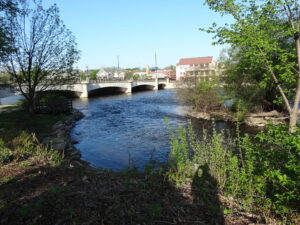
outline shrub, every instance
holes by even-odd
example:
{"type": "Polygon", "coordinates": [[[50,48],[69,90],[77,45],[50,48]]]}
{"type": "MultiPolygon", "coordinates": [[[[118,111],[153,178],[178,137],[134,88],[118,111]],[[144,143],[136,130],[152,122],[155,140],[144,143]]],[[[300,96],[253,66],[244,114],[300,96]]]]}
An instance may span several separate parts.
{"type": "Polygon", "coordinates": [[[58,94],[53,93],[49,93],[41,98],[37,107],[36,106],[36,111],[44,113],[52,113],[54,114],[59,113],[66,112],[70,110],[72,106],[70,104],[69,106],[69,101],[67,97],[58,95],[58,94]]]}
{"type": "Polygon", "coordinates": [[[211,176],[217,181],[218,189],[226,195],[234,197],[240,205],[247,209],[262,209],[266,212],[272,212],[285,219],[289,220],[293,213],[299,216],[300,208],[300,130],[298,127],[297,132],[292,134],[288,132],[288,127],[284,125],[269,126],[267,132],[262,132],[251,138],[247,135],[241,138],[233,138],[222,132],[213,131],[209,138],[208,132],[204,130],[201,139],[197,137],[191,125],[187,129],[182,127],[178,128],[176,133],[170,132],[171,146],[168,175],[168,178],[180,184],[185,183],[194,177],[196,173],[201,172],[200,168],[207,166],[211,176]]]}
{"type": "Polygon", "coordinates": [[[288,131],[288,127],[285,125],[270,125],[266,133],[260,132],[252,142],[248,137],[243,139],[243,147],[246,152],[247,160],[253,161],[254,163],[253,177],[256,183],[256,191],[265,195],[265,196],[271,203],[272,210],[279,214],[286,213],[292,210],[300,211],[300,206],[300,131],[299,127],[296,132],[292,134],[288,131]]]}
{"type": "Polygon", "coordinates": [[[5,145],[2,139],[0,139],[0,164],[10,162],[13,158],[13,154],[5,145]]]}
{"type": "Polygon", "coordinates": [[[178,85],[177,94],[178,97],[181,102],[191,105],[195,110],[203,112],[207,112],[222,109],[222,99],[220,93],[220,86],[217,79],[215,79],[208,81],[204,81],[186,78],[178,85]]]}
{"type": "Polygon", "coordinates": [[[45,146],[39,143],[39,142],[34,134],[29,134],[25,132],[22,132],[19,136],[15,138],[12,142],[14,150],[13,152],[16,159],[20,161],[25,160],[31,158],[35,161],[41,163],[49,163],[53,166],[59,166],[62,162],[62,156],[60,152],[56,150],[51,149],[47,146],[45,146]]]}

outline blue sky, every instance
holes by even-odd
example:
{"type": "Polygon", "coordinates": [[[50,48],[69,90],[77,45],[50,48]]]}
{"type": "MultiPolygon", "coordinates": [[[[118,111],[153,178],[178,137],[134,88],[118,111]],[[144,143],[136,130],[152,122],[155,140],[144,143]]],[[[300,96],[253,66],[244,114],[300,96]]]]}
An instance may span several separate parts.
{"type": "Polygon", "coordinates": [[[208,9],[208,7],[203,5],[204,0],[85,0],[44,0],[45,7],[55,3],[59,6],[61,17],[66,25],[76,37],[78,47],[81,52],[81,58],[76,66],[81,69],[85,69],[87,65],[90,69],[105,66],[117,66],[117,55],[119,55],[120,61],[120,67],[144,67],[147,65],[154,66],[155,61],[154,59],[155,51],[157,54],[158,67],[164,67],[171,64],[175,65],[180,58],[206,56],[212,56],[216,59],[219,55],[220,51],[225,46],[211,46],[212,36],[198,30],[200,27],[207,28],[214,22],[221,24],[229,20],[208,9]]]}

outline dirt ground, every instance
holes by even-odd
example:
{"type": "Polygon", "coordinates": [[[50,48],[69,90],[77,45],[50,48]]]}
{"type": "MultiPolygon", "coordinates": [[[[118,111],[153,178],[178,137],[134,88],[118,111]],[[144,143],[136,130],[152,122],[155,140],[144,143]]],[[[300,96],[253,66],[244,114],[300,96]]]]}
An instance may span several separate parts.
{"type": "Polygon", "coordinates": [[[264,224],[262,217],[255,214],[242,211],[231,201],[221,196],[218,192],[213,182],[204,182],[200,189],[196,187],[195,182],[201,182],[201,178],[196,178],[189,184],[177,186],[169,182],[165,176],[154,173],[142,174],[132,169],[122,172],[116,172],[92,169],[87,167],[70,167],[67,163],[59,167],[52,167],[48,165],[31,165],[29,160],[25,163],[13,162],[0,167],[0,224],[41,224],[45,225],[62,224],[162,224],[243,224],[264,224]]]}

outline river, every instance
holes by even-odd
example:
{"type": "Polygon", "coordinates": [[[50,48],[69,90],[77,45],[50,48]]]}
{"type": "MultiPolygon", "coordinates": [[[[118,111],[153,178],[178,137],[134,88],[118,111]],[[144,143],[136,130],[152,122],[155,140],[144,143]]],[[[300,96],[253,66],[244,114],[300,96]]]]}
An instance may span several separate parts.
{"type": "MultiPolygon", "coordinates": [[[[135,93],[131,95],[120,95],[101,97],[95,97],[87,99],[78,99],[74,100],[73,104],[75,108],[79,109],[84,113],[85,117],[76,123],[71,135],[79,143],[75,145],[81,152],[83,160],[90,162],[93,166],[118,171],[122,170],[130,166],[134,166],[141,170],[146,163],[151,159],[162,162],[167,160],[170,147],[167,128],[164,124],[164,118],[168,118],[169,124],[173,127],[180,125],[186,126],[188,118],[185,115],[187,108],[179,103],[175,98],[175,90],[160,90],[135,93]]],[[[199,128],[205,126],[210,129],[211,124],[203,121],[193,120],[193,125],[199,128]]],[[[232,126],[231,124],[222,122],[216,123],[217,129],[221,129],[232,126]]]]}

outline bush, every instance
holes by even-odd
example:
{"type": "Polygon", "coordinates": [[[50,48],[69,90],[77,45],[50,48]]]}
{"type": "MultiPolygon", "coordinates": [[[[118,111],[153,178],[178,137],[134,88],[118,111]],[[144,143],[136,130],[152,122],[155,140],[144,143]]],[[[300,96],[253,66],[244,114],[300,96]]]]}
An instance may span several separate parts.
{"type": "Polygon", "coordinates": [[[267,199],[271,202],[271,207],[276,213],[281,214],[286,213],[292,210],[300,211],[300,206],[300,131],[299,127],[296,132],[292,134],[288,132],[288,127],[284,125],[270,125],[266,133],[260,132],[252,142],[248,137],[243,139],[243,148],[245,149],[247,156],[247,160],[250,160],[254,162],[253,178],[257,184],[257,192],[264,194],[267,199]]]}
{"type": "Polygon", "coordinates": [[[69,103],[70,100],[67,98],[54,93],[51,93],[44,96],[40,99],[36,109],[37,112],[46,113],[51,113],[55,114],[57,113],[68,112],[72,107],[69,103]]]}
{"type": "Polygon", "coordinates": [[[186,104],[190,105],[197,111],[206,112],[218,110],[222,108],[222,103],[223,101],[220,94],[220,88],[218,80],[214,79],[209,81],[204,81],[185,78],[179,85],[177,91],[177,95],[180,101],[186,104]]]}
{"type": "Polygon", "coordinates": [[[2,139],[0,139],[0,164],[6,163],[11,161],[13,158],[13,154],[5,145],[2,139]]]}
{"type": "Polygon", "coordinates": [[[24,132],[22,132],[19,136],[12,141],[12,144],[14,148],[14,155],[17,160],[26,160],[30,158],[32,158],[35,162],[42,163],[49,163],[53,166],[59,166],[62,162],[62,155],[59,151],[55,150],[52,149],[47,146],[40,144],[35,135],[36,134],[31,134],[24,132]]]}
{"type": "Polygon", "coordinates": [[[211,136],[208,136],[208,132],[204,130],[201,139],[197,137],[191,125],[187,129],[182,127],[178,128],[176,133],[170,133],[171,147],[168,175],[169,178],[179,184],[185,183],[192,179],[202,166],[207,166],[211,176],[217,181],[218,189],[226,195],[231,196],[242,206],[247,209],[262,209],[266,212],[272,212],[285,219],[291,220],[290,216],[294,214],[299,215],[300,208],[300,128],[294,134],[288,133],[288,127],[284,125],[269,126],[267,132],[262,132],[251,138],[247,135],[242,138],[233,138],[222,132],[217,133],[214,129],[211,136]]]}

